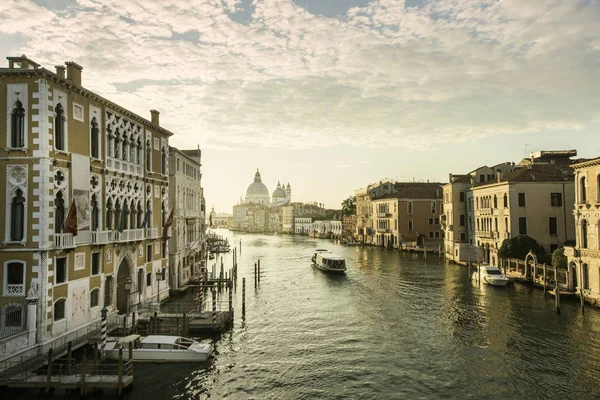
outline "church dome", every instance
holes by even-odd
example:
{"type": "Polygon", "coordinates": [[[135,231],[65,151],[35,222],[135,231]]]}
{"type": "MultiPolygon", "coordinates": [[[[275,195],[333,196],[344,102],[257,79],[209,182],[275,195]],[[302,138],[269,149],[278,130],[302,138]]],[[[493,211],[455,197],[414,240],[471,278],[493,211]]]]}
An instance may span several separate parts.
{"type": "Polygon", "coordinates": [[[261,180],[261,175],[257,169],[253,183],[249,185],[246,194],[246,202],[263,203],[269,203],[269,192],[267,187],[263,184],[261,180]]]}
{"type": "Polygon", "coordinates": [[[272,196],[274,200],[280,198],[285,198],[285,193],[278,181],[278,183],[277,187],[274,191],[272,195],[272,196]]]}

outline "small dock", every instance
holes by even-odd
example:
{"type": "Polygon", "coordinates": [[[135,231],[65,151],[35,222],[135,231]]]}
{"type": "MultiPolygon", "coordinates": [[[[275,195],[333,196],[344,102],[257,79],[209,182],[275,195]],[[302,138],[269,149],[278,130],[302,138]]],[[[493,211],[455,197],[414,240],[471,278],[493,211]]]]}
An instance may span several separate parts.
{"type": "Polygon", "coordinates": [[[156,312],[153,314],[140,314],[137,323],[137,332],[141,334],[166,334],[186,336],[190,334],[206,333],[207,334],[219,334],[226,330],[233,324],[234,316],[234,310],[219,310],[214,314],[210,311],[203,311],[193,310],[186,312],[178,312],[175,310],[166,310],[166,312],[156,312]]]}

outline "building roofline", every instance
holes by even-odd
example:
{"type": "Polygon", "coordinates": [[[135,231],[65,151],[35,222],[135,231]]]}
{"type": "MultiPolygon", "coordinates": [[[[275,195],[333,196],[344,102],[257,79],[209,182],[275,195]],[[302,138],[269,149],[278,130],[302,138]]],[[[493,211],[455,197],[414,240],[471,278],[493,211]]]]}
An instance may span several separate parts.
{"type": "Polygon", "coordinates": [[[149,120],[134,113],[120,105],[109,100],[88,89],[76,84],[72,81],[61,77],[55,73],[43,67],[32,69],[26,69],[22,68],[18,69],[12,68],[0,68],[0,78],[12,75],[39,76],[45,77],[62,84],[66,86],[70,89],[73,89],[81,94],[89,97],[97,101],[103,105],[111,107],[114,110],[132,119],[137,122],[146,126],[156,131],[164,134],[170,137],[174,135],[172,132],[160,126],[153,123],[149,120]]]}
{"type": "Polygon", "coordinates": [[[600,157],[596,157],[598,158],[590,159],[574,164],[569,165],[574,169],[580,169],[591,166],[600,165],[600,157]]]}

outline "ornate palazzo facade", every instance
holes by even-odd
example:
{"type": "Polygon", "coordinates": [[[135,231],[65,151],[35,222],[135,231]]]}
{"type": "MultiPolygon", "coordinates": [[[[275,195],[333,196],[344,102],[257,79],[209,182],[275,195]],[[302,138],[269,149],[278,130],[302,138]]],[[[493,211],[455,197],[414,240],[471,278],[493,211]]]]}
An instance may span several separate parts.
{"type": "MultiPolygon", "coordinates": [[[[60,337],[79,334],[100,321],[100,309],[106,306],[110,314],[124,314],[159,298],[167,297],[169,292],[167,245],[163,239],[163,227],[169,210],[168,139],[173,134],[159,125],[159,113],[153,110],[149,121],[82,87],[80,66],[71,61],[51,72],[22,56],[9,58],[9,68],[0,68],[0,108],[4,114],[0,121],[0,175],[5,177],[0,204],[5,210],[5,223],[0,225],[0,291],[0,309],[4,315],[20,316],[21,329],[14,329],[20,322],[3,318],[0,322],[0,341],[19,337],[15,332],[29,332],[28,347],[48,344],[60,337]],[[67,228],[67,217],[76,208],[76,213],[69,222],[77,221],[77,235],[67,228]],[[35,314],[35,323],[24,323],[35,314]]],[[[24,351],[21,340],[5,344],[5,357],[24,351]]]]}

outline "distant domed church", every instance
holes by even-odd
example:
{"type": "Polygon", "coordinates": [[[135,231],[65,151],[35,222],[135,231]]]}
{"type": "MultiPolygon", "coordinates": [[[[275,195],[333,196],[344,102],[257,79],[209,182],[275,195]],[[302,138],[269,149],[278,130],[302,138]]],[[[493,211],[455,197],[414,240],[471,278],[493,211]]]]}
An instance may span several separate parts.
{"type": "Polygon", "coordinates": [[[255,172],[254,182],[248,186],[246,193],[245,200],[246,203],[262,204],[268,206],[279,206],[287,203],[291,203],[291,187],[289,183],[286,185],[282,185],[278,181],[277,188],[273,191],[271,199],[270,197],[268,188],[262,181],[258,168],[256,174],[255,172]]]}

